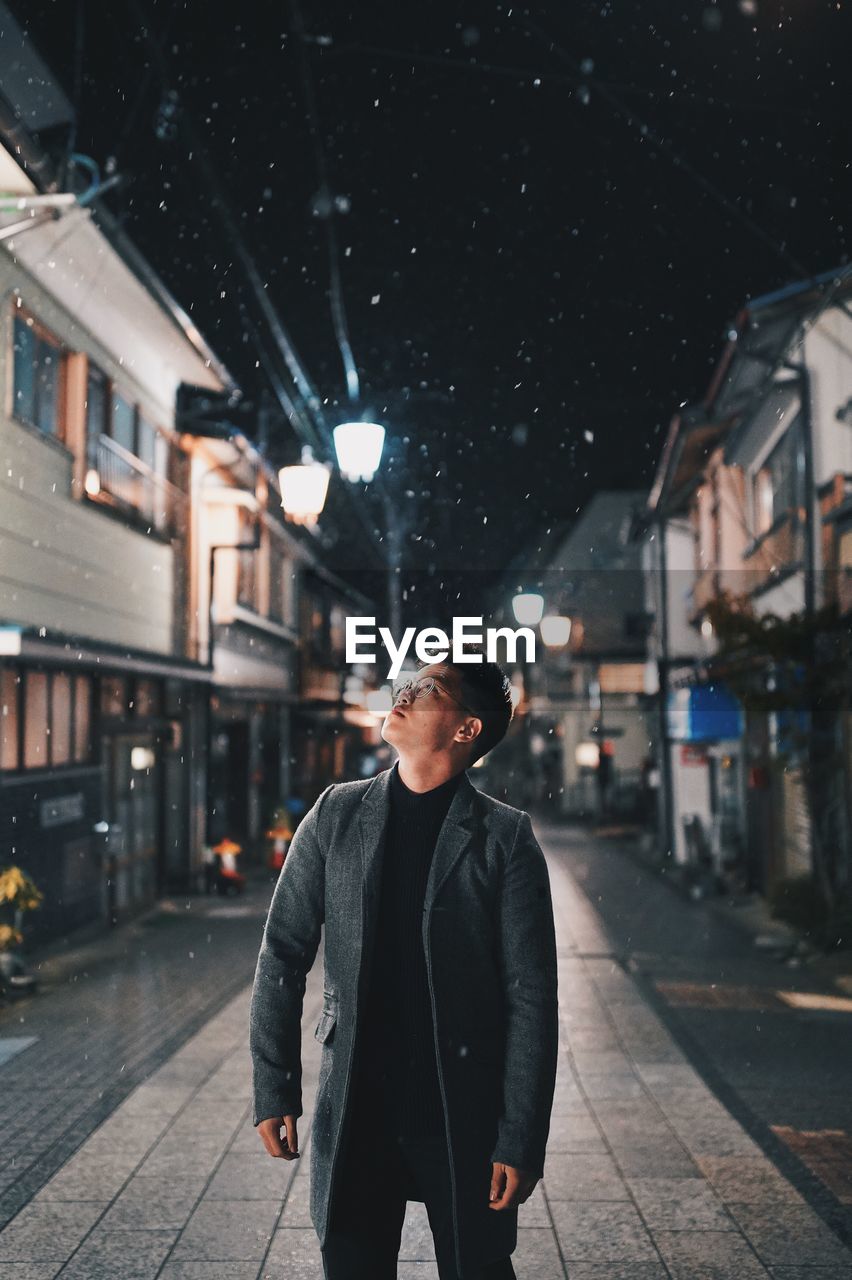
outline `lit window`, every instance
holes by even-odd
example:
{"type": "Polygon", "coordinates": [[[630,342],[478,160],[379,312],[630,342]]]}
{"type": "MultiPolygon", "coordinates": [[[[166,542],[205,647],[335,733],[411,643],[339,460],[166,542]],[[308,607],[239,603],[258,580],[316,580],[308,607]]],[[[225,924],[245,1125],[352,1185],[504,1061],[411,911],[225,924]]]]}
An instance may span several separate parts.
{"type": "Polygon", "coordinates": [[[19,714],[18,710],[20,679],[18,672],[11,668],[5,668],[0,673],[0,769],[11,770],[20,768],[19,747],[19,714]]]}
{"type": "Polygon", "coordinates": [[[28,671],[25,676],[24,751],[24,767],[29,769],[46,767],[48,760],[49,725],[48,720],[48,678],[45,673],[28,671]]]}

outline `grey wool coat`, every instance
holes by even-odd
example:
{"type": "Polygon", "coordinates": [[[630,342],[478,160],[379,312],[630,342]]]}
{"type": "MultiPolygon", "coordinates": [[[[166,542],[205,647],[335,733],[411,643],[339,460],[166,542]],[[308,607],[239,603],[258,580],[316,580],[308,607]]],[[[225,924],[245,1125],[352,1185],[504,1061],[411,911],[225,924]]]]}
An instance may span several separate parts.
{"type": "MultiPolygon", "coordinates": [[[[426,887],[422,932],[450,1160],[457,1268],[462,1273],[512,1253],[517,1242],[517,1209],[494,1211],[487,1206],[492,1162],[502,1162],[542,1177],[554,1090],[558,1047],[556,946],[548,870],[526,813],[478,792],[465,773],[454,796],[436,845],[426,887]]],[[[370,780],[334,784],[325,790],[298,826],[272,898],[256,969],[251,1009],[250,1042],[253,1064],[255,1124],[268,1117],[301,1116],[301,1019],[306,976],[314,963],[324,923],[324,992],[322,1013],[314,1034],[323,1048],[311,1137],[310,1213],[322,1247],[325,1243],[349,1100],[357,1033],[369,977],[369,962],[378,909],[384,829],[389,809],[389,769],[370,780]]]]}

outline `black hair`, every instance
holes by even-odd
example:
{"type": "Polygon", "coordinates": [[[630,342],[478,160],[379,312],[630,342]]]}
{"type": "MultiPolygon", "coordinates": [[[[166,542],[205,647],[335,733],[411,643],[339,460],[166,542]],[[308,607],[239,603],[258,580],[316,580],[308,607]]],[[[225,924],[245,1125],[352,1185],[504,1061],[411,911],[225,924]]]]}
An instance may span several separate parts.
{"type": "MultiPolygon", "coordinates": [[[[483,648],[480,644],[469,642],[461,646],[464,654],[482,654],[482,661],[478,663],[457,663],[449,656],[440,664],[458,671],[460,679],[460,699],[482,722],[482,730],[473,742],[468,767],[495,747],[505,736],[514,713],[511,695],[511,683],[504,669],[499,663],[486,660],[483,648]]],[[[421,662],[420,666],[433,665],[421,662]]]]}

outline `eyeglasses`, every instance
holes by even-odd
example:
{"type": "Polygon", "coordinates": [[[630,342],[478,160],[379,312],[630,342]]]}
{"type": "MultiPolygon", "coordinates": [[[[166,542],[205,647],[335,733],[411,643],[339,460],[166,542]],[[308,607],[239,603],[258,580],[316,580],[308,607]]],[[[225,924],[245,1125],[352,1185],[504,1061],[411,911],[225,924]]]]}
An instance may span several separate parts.
{"type": "Polygon", "coordinates": [[[410,679],[392,686],[392,697],[394,706],[403,694],[414,700],[429,696],[437,687],[470,715],[477,715],[469,708],[447,690],[443,683],[434,677],[429,676],[414,680],[410,679]]]}

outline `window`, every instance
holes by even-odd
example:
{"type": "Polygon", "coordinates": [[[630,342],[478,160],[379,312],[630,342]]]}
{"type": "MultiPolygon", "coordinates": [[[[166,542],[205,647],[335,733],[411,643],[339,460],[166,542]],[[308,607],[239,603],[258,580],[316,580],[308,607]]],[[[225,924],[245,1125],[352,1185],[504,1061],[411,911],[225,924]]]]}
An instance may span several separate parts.
{"type": "Polygon", "coordinates": [[[43,768],[49,764],[49,696],[48,675],[43,672],[29,671],[25,673],[24,694],[24,767],[28,769],[43,768]]]}
{"type": "MultiPolygon", "coordinates": [[[[247,545],[245,548],[237,552],[238,573],[237,582],[237,600],[240,605],[253,611],[257,610],[257,589],[256,585],[257,563],[257,551],[247,545]]],[[[242,506],[239,510],[239,543],[250,544],[255,541],[256,525],[256,515],[242,506]]]]}
{"type": "Polygon", "coordinates": [[[797,417],[771,451],[754,477],[753,497],[754,501],[754,534],[759,536],[765,533],[782,518],[798,510],[804,503],[804,454],[800,417],[797,417]]]}
{"type": "Polygon", "coordinates": [[[61,765],[71,762],[72,746],[73,687],[70,675],[56,672],[51,676],[50,759],[52,765],[61,765]]]}
{"type": "Polygon", "coordinates": [[[106,717],[126,717],[129,713],[129,701],[130,697],[128,683],[125,678],[117,676],[103,678],[101,682],[100,695],[100,706],[101,714],[106,717]]]}
{"type": "Polygon", "coordinates": [[[86,411],[87,453],[87,468],[98,468],[100,437],[109,434],[109,385],[105,375],[94,365],[90,362],[88,368],[86,411]]]}
{"type": "Polygon", "coordinates": [[[47,768],[90,763],[94,754],[93,747],[91,706],[93,682],[90,676],[67,672],[22,671],[12,667],[0,671],[0,767],[10,770],[47,768]]]}
{"type": "Polygon", "coordinates": [[[56,437],[61,435],[60,411],[61,397],[62,351],[60,342],[33,318],[20,309],[16,309],[13,328],[14,370],[13,412],[18,419],[37,428],[45,434],[56,437]]]}
{"type": "Polygon", "coordinates": [[[153,424],[143,416],[138,407],[119,392],[96,365],[89,363],[86,412],[88,475],[86,489],[89,497],[138,512],[154,527],[161,530],[167,525],[170,513],[167,489],[165,482],[168,466],[168,443],[153,424]]]}
{"type": "Polygon", "coordinates": [[[11,770],[20,768],[19,733],[19,705],[20,675],[14,668],[4,668],[0,673],[0,769],[11,770]]]}
{"type": "Polygon", "coordinates": [[[93,753],[91,708],[92,704],[92,679],[86,676],[75,676],[74,684],[74,763],[87,763],[91,761],[93,753]]]}

